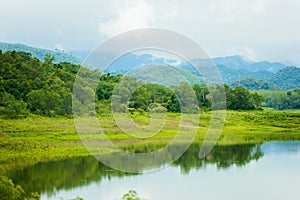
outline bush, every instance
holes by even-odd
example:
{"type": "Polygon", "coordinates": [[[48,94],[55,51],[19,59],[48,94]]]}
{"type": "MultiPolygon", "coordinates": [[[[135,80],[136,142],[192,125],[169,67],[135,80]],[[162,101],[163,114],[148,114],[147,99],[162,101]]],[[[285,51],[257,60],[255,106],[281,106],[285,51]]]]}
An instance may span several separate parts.
{"type": "Polygon", "coordinates": [[[28,114],[27,105],[24,101],[20,100],[16,100],[14,96],[6,92],[2,92],[1,94],[0,92],[0,114],[1,114],[8,118],[17,118],[28,114]]]}
{"type": "Polygon", "coordinates": [[[24,190],[23,189],[20,185],[15,185],[12,180],[11,180],[4,176],[0,176],[0,199],[3,200],[38,200],[40,199],[40,195],[36,192],[29,194],[31,195],[27,197],[24,190]]]}
{"type": "Polygon", "coordinates": [[[12,180],[11,180],[4,176],[0,176],[0,195],[2,200],[23,200],[24,198],[25,193],[21,186],[13,184],[12,180]]]}

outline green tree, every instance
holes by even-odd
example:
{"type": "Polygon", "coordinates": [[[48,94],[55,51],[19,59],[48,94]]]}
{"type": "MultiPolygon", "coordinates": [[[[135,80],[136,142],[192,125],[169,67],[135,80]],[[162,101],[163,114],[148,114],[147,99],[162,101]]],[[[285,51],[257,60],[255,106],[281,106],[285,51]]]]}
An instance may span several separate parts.
{"type": "Polygon", "coordinates": [[[41,90],[32,90],[27,96],[29,108],[33,113],[50,116],[55,116],[53,115],[59,114],[59,110],[61,105],[63,101],[61,97],[57,92],[44,90],[40,89],[41,90]]]}
{"type": "Polygon", "coordinates": [[[15,118],[25,116],[28,114],[27,105],[23,100],[16,100],[14,96],[6,92],[2,92],[1,94],[0,92],[0,114],[4,115],[8,118],[15,118]]]}
{"type": "Polygon", "coordinates": [[[52,64],[55,60],[55,57],[50,55],[51,54],[45,54],[44,63],[50,65],[48,64],[52,64]]]}

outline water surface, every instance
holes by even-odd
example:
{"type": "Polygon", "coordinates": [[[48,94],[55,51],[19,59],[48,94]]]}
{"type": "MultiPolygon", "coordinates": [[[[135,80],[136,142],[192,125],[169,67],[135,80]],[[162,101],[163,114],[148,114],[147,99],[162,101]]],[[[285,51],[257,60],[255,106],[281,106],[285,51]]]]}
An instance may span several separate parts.
{"type": "MultiPolygon", "coordinates": [[[[209,199],[218,199],[229,200],[241,199],[246,200],[261,199],[265,200],[272,199],[300,200],[299,188],[300,184],[300,141],[295,142],[272,142],[261,145],[250,145],[216,146],[209,156],[204,160],[198,158],[199,145],[192,145],[188,151],[178,160],[171,165],[165,168],[151,173],[137,174],[132,174],[116,171],[105,166],[92,157],[82,157],[69,159],[46,163],[42,163],[26,168],[9,171],[7,175],[17,183],[23,186],[27,192],[33,191],[37,191],[41,193],[41,199],[73,199],[80,196],[86,200],[111,200],[120,199],[122,195],[131,189],[136,190],[141,197],[151,200],[179,200],[186,199],[190,200],[209,199]]],[[[141,169],[152,168],[146,164],[139,166],[141,169]]]]}

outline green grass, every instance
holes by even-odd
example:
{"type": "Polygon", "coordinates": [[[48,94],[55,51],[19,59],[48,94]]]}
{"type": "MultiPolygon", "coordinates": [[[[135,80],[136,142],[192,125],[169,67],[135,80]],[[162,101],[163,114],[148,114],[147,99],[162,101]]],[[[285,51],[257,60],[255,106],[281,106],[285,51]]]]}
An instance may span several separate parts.
{"type": "MultiPolygon", "coordinates": [[[[34,164],[38,162],[69,157],[82,156],[91,154],[82,143],[78,134],[76,133],[73,119],[63,118],[51,118],[36,116],[31,116],[30,118],[9,120],[1,119],[0,124],[0,171],[14,167],[34,164]]],[[[218,145],[245,144],[255,144],[262,143],[266,141],[283,140],[300,140],[300,110],[286,111],[280,111],[266,110],[264,111],[227,111],[225,125],[218,141],[218,145]]],[[[117,145],[126,149],[134,149],[135,145],[139,146],[139,150],[143,145],[150,144],[157,144],[158,148],[169,143],[178,132],[181,116],[180,114],[168,113],[165,125],[160,132],[151,137],[146,139],[142,138],[138,139],[126,134],[115,124],[112,116],[100,117],[98,119],[105,134],[84,134],[85,140],[103,140],[106,136],[117,145]]],[[[192,130],[194,126],[199,125],[194,142],[199,143],[203,142],[206,134],[211,117],[211,113],[201,113],[199,124],[192,121],[186,122],[186,126],[181,134],[182,142],[186,142],[188,138],[192,135],[192,130]]],[[[135,115],[133,120],[142,125],[146,125],[150,122],[147,115],[135,115]]],[[[95,153],[108,153],[116,150],[95,147],[92,151],[95,153]]]]}

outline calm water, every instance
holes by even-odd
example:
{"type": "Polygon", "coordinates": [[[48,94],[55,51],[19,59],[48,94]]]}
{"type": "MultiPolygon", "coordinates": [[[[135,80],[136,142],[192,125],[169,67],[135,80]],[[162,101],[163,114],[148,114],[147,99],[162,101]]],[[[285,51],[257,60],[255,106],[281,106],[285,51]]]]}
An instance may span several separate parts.
{"type": "MultiPolygon", "coordinates": [[[[278,142],[266,143],[262,145],[241,145],[222,147],[216,147],[211,153],[205,161],[197,157],[200,146],[194,145],[178,160],[170,166],[166,168],[152,173],[138,174],[128,174],[112,170],[100,163],[92,157],[83,157],[47,163],[41,163],[31,167],[11,171],[6,174],[17,183],[23,186],[26,191],[40,191],[42,199],[73,199],[80,196],[86,200],[111,200],[120,199],[122,195],[131,189],[136,190],[141,197],[151,200],[197,200],[201,199],[232,200],[238,199],[251,200],[255,199],[260,200],[276,199],[299,200],[300,196],[299,188],[300,184],[300,141],[295,142],[278,142]]],[[[141,166],[149,168],[150,166],[141,166]]]]}

